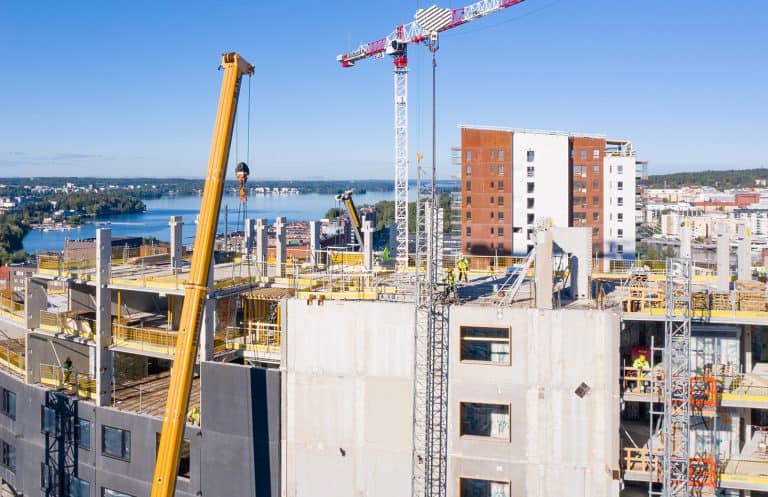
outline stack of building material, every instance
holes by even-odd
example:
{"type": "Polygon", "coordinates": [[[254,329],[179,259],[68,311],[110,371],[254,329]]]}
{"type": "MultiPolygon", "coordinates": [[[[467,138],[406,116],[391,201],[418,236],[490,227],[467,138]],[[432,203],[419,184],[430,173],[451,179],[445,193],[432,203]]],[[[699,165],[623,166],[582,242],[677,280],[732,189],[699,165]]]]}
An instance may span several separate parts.
{"type": "Polygon", "coordinates": [[[750,281],[740,280],[736,281],[737,301],[738,309],[742,311],[754,311],[759,312],[766,310],[765,283],[756,281],[750,281]]]}

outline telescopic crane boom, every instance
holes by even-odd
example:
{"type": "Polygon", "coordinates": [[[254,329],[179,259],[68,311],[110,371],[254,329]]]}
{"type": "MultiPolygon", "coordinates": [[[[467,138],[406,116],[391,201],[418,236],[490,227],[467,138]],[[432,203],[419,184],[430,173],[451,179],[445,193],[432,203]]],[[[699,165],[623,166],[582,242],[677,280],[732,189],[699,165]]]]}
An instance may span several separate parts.
{"type": "Polygon", "coordinates": [[[343,202],[348,212],[358,244],[362,249],[364,241],[363,240],[362,223],[358,212],[352,198],[353,190],[348,190],[336,196],[336,200],[343,202]]]}
{"type": "Polygon", "coordinates": [[[174,497],[181,444],[185,425],[198,340],[200,331],[203,301],[207,294],[214,242],[226,172],[242,75],[251,75],[255,68],[236,53],[227,53],[222,55],[223,78],[198,223],[188,281],[185,285],[185,291],[171,375],[168,395],[154,475],[151,490],[151,497],[174,497]]]}

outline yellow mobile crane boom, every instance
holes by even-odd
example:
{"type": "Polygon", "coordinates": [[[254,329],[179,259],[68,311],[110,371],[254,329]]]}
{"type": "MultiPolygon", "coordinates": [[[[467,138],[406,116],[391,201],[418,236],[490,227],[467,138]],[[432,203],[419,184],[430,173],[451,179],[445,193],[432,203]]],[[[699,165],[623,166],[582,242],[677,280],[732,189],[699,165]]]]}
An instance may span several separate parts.
{"type": "Polygon", "coordinates": [[[227,53],[222,55],[223,78],[197,229],[189,277],[186,285],[168,394],[156,464],[151,490],[151,497],[172,497],[175,491],[180,449],[184,431],[201,322],[203,300],[208,292],[208,280],[219,213],[226,172],[242,75],[251,75],[255,68],[236,53],[227,53]]]}
{"type": "Polygon", "coordinates": [[[349,214],[350,219],[352,223],[353,229],[361,251],[364,244],[363,239],[362,224],[357,210],[352,198],[352,194],[354,190],[348,190],[336,196],[337,201],[343,202],[349,214]]]}

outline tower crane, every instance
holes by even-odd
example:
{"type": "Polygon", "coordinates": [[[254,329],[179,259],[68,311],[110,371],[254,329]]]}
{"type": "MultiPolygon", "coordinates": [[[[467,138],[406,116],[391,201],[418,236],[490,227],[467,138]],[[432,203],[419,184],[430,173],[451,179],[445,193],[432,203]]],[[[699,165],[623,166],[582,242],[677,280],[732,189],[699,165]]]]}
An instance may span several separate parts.
{"type": "MultiPolygon", "coordinates": [[[[216,230],[224,185],[242,76],[252,74],[255,68],[236,53],[224,53],[222,57],[223,78],[198,223],[188,281],[185,285],[185,291],[169,386],[150,497],[172,497],[175,492],[180,451],[185,425],[198,340],[201,326],[203,300],[208,292],[209,278],[216,230]]],[[[238,166],[238,176],[247,175],[247,165],[238,166]]]]}
{"type": "Polygon", "coordinates": [[[383,58],[385,54],[391,56],[394,64],[394,116],[395,162],[394,180],[395,192],[396,258],[397,273],[402,276],[408,264],[408,117],[407,81],[408,67],[407,46],[412,43],[436,43],[438,33],[451,29],[523,2],[525,0],[481,0],[466,6],[454,9],[431,7],[417,11],[414,21],[398,26],[386,37],[360,45],[352,51],[337,56],[337,61],[345,68],[353,67],[358,61],[370,58],[383,58]]]}

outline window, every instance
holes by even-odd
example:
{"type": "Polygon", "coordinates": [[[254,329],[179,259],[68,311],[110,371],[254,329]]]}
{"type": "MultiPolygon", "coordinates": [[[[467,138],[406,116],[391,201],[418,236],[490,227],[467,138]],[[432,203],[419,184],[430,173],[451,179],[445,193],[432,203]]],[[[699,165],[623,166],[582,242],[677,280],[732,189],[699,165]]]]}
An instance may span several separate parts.
{"type": "Polygon", "coordinates": [[[577,207],[586,208],[586,197],[573,197],[572,202],[572,206],[577,207]]]}
{"type": "Polygon", "coordinates": [[[601,251],[601,245],[598,243],[593,243],[592,248],[592,253],[595,254],[599,254],[601,251]]]}
{"type": "Polygon", "coordinates": [[[504,188],[504,184],[503,180],[499,180],[497,184],[497,186],[499,190],[503,190],[504,188]]]}
{"type": "Polygon", "coordinates": [[[104,425],[102,427],[102,454],[108,456],[126,460],[130,460],[130,432],[126,430],[104,425]]]}
{"type": "Polygon", "coordinates": [[[617,165],[617,174],[623,174],[623,165],[617,165]]]}
{"type": "Polygon", "coordinates": [[[504,197],[502,196],[498,196],[498,204],[499,206],[503,206],[504,204],[504,197]]]}
{"type": "Polygon", "coordinates": [[[592,200],[592,204],[596,206],[599,205],[599,196],[593,196],[592,200]]]}
{"type": "Polygon", "coordinates": [[[490,183],[490,188],[491,190],[494,189],[495,184],[492,180],[490,183]]]}
{"type": "Polygon", "coordinates": [[[530,209],[534,208],[534,199],[532,198],[528,198],[527,201],[527,208],[530,209]]]}
{"type": "Polygon", "coordinates": [[[586,149],[582,149],[581,151],[580,149],[580,157],[582,160],[586,160],[587,158],[587,151],[586,149]]]}
{"type": "Polygon", "coordinates": [[[504,174],[504,166],[503,164],[499,164],[498,169],[498,173],[500,176],[504,174]]]}
{"type": "Polygon", "coordinates": [[[532,150],[528,150],[527,153],[527,162],[533,162],[535,158],[535,152],[532,150]]]}
{"type": "Polygon", "coordinates": [[[527,166],[527,177],[534,177],[534,173],[535,171],[534,166],[527,166]]]}
{"type": "Polygon", "coordinates": [[[534,214],[530,213],[528,214],[527,215],[527,224],[529,224],[529,225],[534,223],[534,214]]]}
{"type": "Polygon", "coordinates": [[[495,151],[494,149],[490,149],[489,152],[490,155],[489,156],[491,161],[493,161],[495,158],[495,151]]]}
{"type": "Polygon", "coordinates": [[[617,184],[617,189],[619,190],[623,190],[623,183],[622,181],[618,181],[617,184]]]}
{"type": "Polygon", "coordinates": [[[471,220],[471,212],[467,211],[466,214],[466,221],[470,222],[471,220]]]}
{"type": "Polygon", "coordinates": [[[586,168],[585,166],[575,165],[577,166],[573,166],[573,175],[576,176],[585,176],[586,174],[586,168]]]}
{"type": "Polygon", "coordinates": [[[91,434],[91,424],[89,420],[83,419],[78,419],[77,424],[77,433],[79,446],[84,449],[90,450],[91,446],[90,438],[91,434]]]}
{"type": "Polygon", "coordinates": [[[617,237],[619,238],[623,238],[623,229],[619,228],[618,230],[617,228],[617,237]]]}
{"type": "Polygon", "coordinates": [[[467,253],[471,253],[471,245],[470,243],[466,243],[466,251],[467,253]]]}
{"type": "Polygon", "coordinates": [[[493,235],[494,233],[494,227],[490,227],[490,234],[493,235]]]}
{"type": "Polygon", "coordinates": [[[599,213],[597,212],[593,212],[593,221],[599,221],[599,213]]]}
{"type": "Polygon", "coordinates": [[[497,217],[499,221],[505,220],[504,219],[504,213],[503,211],[499,211],[497,217]]]}
{"type": "Polygon", "coordinates": [[[586,222],[586,213],[582,212],[576,212],[578,213],[573,213],[573,224],[576,225],[581,224],[585,224],[586,222]]]}
{"type": "Polygon", "coordinates": [[[617,213],[617,221],[622,222],[623,222],[623,213],[617,213]]]}
{"type": "Polygon", "coordinates": [[[104,487],[102,487],[101,497],[132,497],[134,496],[117,491],[104,487]]]}
{"type": "Polygon", "coordinates": [[[599,236],[599,228],[597,227],[593,227],[592,234],[593,237],[595,237],[599,236]]]}
{"type": "Polygon", "coordinates": [[[471,150],[467,150],[466,153],[466,161],[468,162],[472,160],[472,154],[471,150]]]}
{"type": "Polygon", "coordinates": [[[510,327],[460,326],[460,336],[461,340],[460,349],[460,361],[475,361],[492,363],[497,364],[510,364],[510,327]]]}
{"type": "Polygon", "coordinates": [[[467,207],[471,206],[471,196],[467,196],[466,199],[466,205],[467,207]]]}
{"type": "Polygon", "coordinates": [[[477,436],[509,441],[510,437],[510,429],[509,425],[510,413],[510,406],[502,404],[488,404],[482,403],[460,402],[460,416],[461,436],[477,436]]]}
{"type": "Polygon", "coordinates": [[[56,416],[54,410],[45,406],[41,406],[41,431],[44,433],[54,433],[56,424],[56,416]]]}
{"type": "Polygon", "coordinates": [[[88,481],[80,479],[71,475],[69,484],[71,497],[90,497],[90,485],[88,481]]]}
{"type": "Polygon", "coordinates": [[[499,149],[498,152],[497,157],[499,161],[501,161],[505,160],[505,150],[503,149],[499,149]]]}
{"type": "Polygon", "coordinates": [[[490,218],[493,219],[494,219],[494,211],[491,211],[490,214],[490,218]]]}
{"type": "Polygon", "coordinates": [[[16,470],[16,448],[4,441],[2,441],[2,454],[0,464],[14,473],[16,470]]]}
{"type": "Polygon", "coordinates": [[[490,198],[490,204],[494,204],[494,198],[492,195],[490,198]]]}
{"type": "Polygon", "coordinates": [[[600,171],[600,166],[598,165],[593,165],[593,173],[599,173],[600,171]]]}
{"type": "Polygon", "coordinates": [[[2,404],[0,407],[2,409],[2,413],[14,420],[16,419],[16,394],[8,389],[2,388],[2,404]]]}
{"type": "Polygon", "coordinates": [[[593,158],[599,158],[600,156],[600,150],[598,149],[593,149],[593,158]]]}
{"type": "Polygon", "coordinates": [[[469,176],[472,174],[472,170],[471,165],[468,164],[466,167],[466,175],[469,176]]]}
{"type": "Polygon", "coordinates": [[[489,168],[489,174],[492,175],[496,174],[496,169],[495,165],[490,165],[489,168]]]}
{"type": "Polygon", "coordinates": [[[623,197],[618,197],[617,200],[617,205],[619,206],[623,206],[623,197]]]}
{"type": "Polygon", "coordinates": [[[528,182],[527,185],[527,193],[532,194],[530,193],[534,193],[535,189],[535,183],[531,182],[528,182]]]}
{"type": "Polygon", "coordinates": [[[595,189],[599,189],[599,180],[593,180],[593,188],[595,189]]]}
{"type": "Polygon", "coordinates": [[[467,180],[466,183],[466,191],[471,191],[471,181],[467,180]]]}
{"type": "Polygon", "coordinates": [[[586,183],[582,181],[575,181],[573,184],[573,189],[576,191],[585,191],[586,189],[586,183]]]}
{"type": "Polygon", "coordinates": [[[622,254],[624,252],[623,245],[621,244],[617,244],[617,253],[622,254]]]}
{"type": "Polygon", "coordinates": [[[472,478],[460,478],[460,497],[510,497],[510,482],[495,481],[472,478]]]}
{"type": "MultiPolygon", "coordinates": [[[[188,439],[183,439],[180,451],[180,459],[177,476],[184,478],[190,478],[190,443],[188,439]]],[[[160,443],[160,433],[156,433],[156,459],[160,443]]]]}
{"type": "Polygon", "coordinates": [[[504,228],[499,226],[497,230],[498,236],[503,236],[504,234],[504,228]]]}
{"type": "Polygon", "coordinates": [[[471,236],[471,227],[467,226],[465,229],[465,235],[467,236],[471,236]]]}

